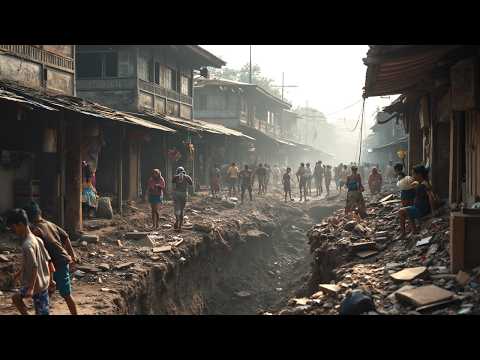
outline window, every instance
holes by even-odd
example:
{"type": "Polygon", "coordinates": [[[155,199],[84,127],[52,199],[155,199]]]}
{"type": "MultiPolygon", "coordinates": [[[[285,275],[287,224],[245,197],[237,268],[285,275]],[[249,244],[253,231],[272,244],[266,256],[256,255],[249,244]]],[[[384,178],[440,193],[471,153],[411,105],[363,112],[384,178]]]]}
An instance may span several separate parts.
{"type": "Polygon", "coordinates": [[[177,75],[177,71],[173,70],[170,72],[172,73],[171,82],[171,89],[175,91],[178,91],[178,82],[177,84],[178,79],[177,75]]]}
{"type": "Polygon", "coordinates": [[[148,81],[150,82],[154,82],[154,63],[153,58],[150,58],[150,59],[147,64],[148,70],[148,81]]]}
{"type": "Polygon", "coordinates": [[[76,71],[78,78],[98,78],[102,77],[102,57],[103,57],[101,53],[78,53],[76,57],[76,71]]]}
{"type": "Polygon", "coordinates": [[[118,53],[114,52],[110,52],[112,53],[106,53],[105,56],[105,77],[117,77],[118,75],[118,53]]]}
{"type": "Polygon", "coordinates": [[[114,77],[118,77],[118,53],[114,52],[102,53],[78,53],[76,59],[76,70],[78,78],[91,78],[114,77]]]}
{"type": "Polygon", "coordinates": [[[181,77],[181,94],[188,96],[190,96],[189,79],[188,77],[182,76],[181,77]]]}
{"type": "Polygon", "coordinates": [[[154,80],[156,84],[160,84],[160,64],[157,62],[155,62],[155,78],[154,80]]]}
{"type": "Polygon", "coordinates": [[[172,86],[172,69],[168,68],[166,68],[165,71],[165,85],[167,89],[173,89],[172,86]]]}

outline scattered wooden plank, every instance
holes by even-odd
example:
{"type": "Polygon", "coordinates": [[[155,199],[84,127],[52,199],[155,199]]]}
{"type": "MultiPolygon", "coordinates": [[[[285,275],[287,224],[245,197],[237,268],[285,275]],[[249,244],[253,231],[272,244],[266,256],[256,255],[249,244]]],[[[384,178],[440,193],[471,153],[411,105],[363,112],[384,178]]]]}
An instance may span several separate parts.
{"type": "Polygon", "coordinates": [[[423,312],[433,311],[441,308],[444,307],[455,304],[459,302],[460,302],[460,298],[455,297],[452,299],[446,300],[423,306],[416,308],[416,311],[418,312],[425,313],[423,312]]]}
{"type": "Polygon", "coordinates": [[[158,253],[171,251],[172,247],[171,245],[164,245],[166,246],[155,247],[152,249],[153,253],[158,253]]]}
{"type": "Polygon", "coordinates": [[[375,242],[363,242],[359,243],[355,243],[350,245],[350,250],[354,252],[364,251],[371,250],[377,250],[377,246],[375,242]]]}
{"type": "Polygon", "coordinates": [[[412,289],[399,292],[395,294],[397,299],[411,304],[417,307],[421,307],[435,303],[437,303],[451,299],[454,295],[454,293],[438,287],[434,285],[426,285],[412,289]]]}
{"type": "Polygon", "coordinates": [[[341,289],[339,286],[331,284],[320,284],[319,287],[320,291],[322,291],[329,294],[333,294],[336,295],[341,289]]]}
{"type": "Polygon", "coordinates": [[[412,268],[407,268],[395,273],[391,274],[392,278],[398,281],[410,281],[421,275],[422,275],[426,272],[427,268],[425,267],[416,267],[412,268]]]}
{"type": "Polygon", "coordinates": [[[361,259],[367,258],[376,254],[378,254],[378,251],[368,250],[370,251],[363,251],[356,254],[358,257],[363,258],[361,259]]]}
{"type": "Polygon", "coordinates": [[[389,195],[383,198],[378,202],[383,203],[384,203],[384,202],[389,200],[393,198],[395,196],[392,194],[389,195]]]}

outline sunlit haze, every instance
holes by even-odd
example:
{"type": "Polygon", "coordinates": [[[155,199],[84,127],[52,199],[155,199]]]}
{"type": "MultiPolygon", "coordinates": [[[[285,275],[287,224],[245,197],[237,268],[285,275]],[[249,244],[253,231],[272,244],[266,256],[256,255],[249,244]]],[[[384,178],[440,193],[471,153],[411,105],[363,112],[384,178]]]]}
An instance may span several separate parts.
{"type": "MultiPolygon", "coordinates": [[[[353,128],[360,114],[362,105],[361,97],[365,79],[366,67],[362,61],[368,50],[368,45],[252,45],[252,63],[261,66],[262,74],[275,80],[276,85],[281,85],[283,71],[285,75],[285,85],[297,85],[297,88],[285,88],[285,97],[292,102],[294,107],[308,105],[321,111],[326,115],[329,122],[336,123],[342,127],[353,128]],[[344,110],[340,109],[356,103],[344,110]]],[[[206,49],[227,62],[226,67],[238,68],[249,62],[249,45],[201,45],[206,49]]],[[[386,106],[394,100],[395,95],[388,99],[380,98],[368,98],[366,102],[365,119],[367,128],[374,124],[373,115],[378,107],[386,106]]]]}

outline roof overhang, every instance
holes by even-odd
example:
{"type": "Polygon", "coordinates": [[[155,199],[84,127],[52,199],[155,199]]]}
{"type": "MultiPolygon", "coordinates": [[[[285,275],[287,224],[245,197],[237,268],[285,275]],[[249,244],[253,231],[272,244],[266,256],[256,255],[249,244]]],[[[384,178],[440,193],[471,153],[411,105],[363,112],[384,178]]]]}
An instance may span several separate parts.
{"type": "Polygon", "coordinates": [[[460,47],[459,45],[435,45],[425,46],[405,45],[395,46],[371,46],[364,61],[367,66],[367,70],[364,91],[364,97],[401,94],[413,88],[418,84],[434,70],[441,59],[448,53],[460,47]]]}

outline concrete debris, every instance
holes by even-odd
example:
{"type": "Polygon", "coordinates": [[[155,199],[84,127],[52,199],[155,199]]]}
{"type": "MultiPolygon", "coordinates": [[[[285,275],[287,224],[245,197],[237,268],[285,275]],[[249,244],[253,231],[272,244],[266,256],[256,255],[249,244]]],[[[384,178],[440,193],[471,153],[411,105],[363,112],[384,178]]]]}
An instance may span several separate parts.
{"type": "Polygon", "coordinates": [[[168,245],[164,245],[166,246],[155,247],[152,249],[153,253],[158,253],[171,251],[172,247],[173,246],[168,245]]]}
{"type": "Polygon", "coordinates": [[[370,251],[362,251],[357,253],[356,255],[362,259],[370,257],[374,255],[378,254],[378,251],[368,250],[370,251]]]}
{"type": "Polygon", "coordinates": [[[8,257],[5,255],[0,255],[0,262],[8,262],[10,261],[9,257],[8,257]]]}
{"type": "Polygon", "coordinates": [[[319,287],[320,290],[328,294],[332,294],[335,295],[341,291],[341,289],[339,286],[330,284],[320,284],[319,287]]]}
{"type": "Polygon", "coordinates": [[[421,246],[429,244],[433,236],[429,236],[429,237],[422,239],[418,241],[417,240],[416,247],[421,246]]]}

